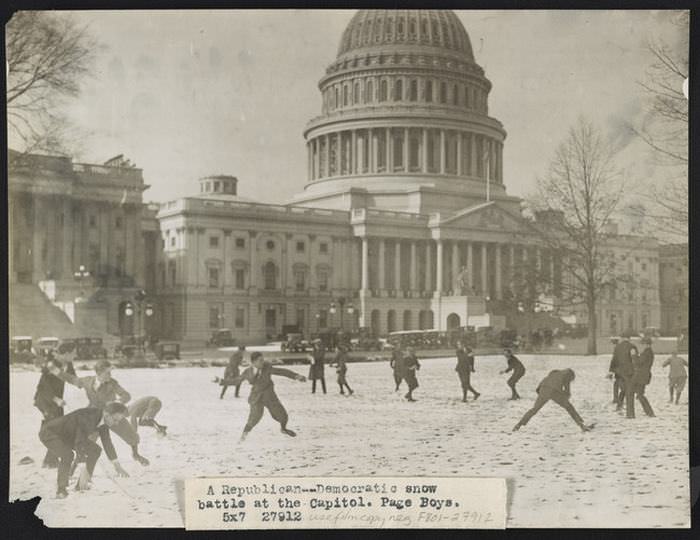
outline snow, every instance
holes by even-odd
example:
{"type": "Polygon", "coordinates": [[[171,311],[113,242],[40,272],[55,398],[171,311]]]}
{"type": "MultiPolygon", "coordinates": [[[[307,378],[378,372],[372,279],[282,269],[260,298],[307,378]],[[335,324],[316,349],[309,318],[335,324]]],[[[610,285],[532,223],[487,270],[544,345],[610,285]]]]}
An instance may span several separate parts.
{"type": "MultiPolygon", "coordinates": [[[[31,403],[39,373],[23,371],[11,372],[11,433],[10,500],[42,496],[37,513],[49,527],[181,527],[182,480],[195,476],[446,476],[507,477],[509,486],[508,527],[685,527],[689,525],[689,477],[687,392],[679,405],[668,404],[667,374],[660,365],[667,355],[657,355],[652,381],[646,393],[658,417],[646,418],[637,402],[637,418],[629,421],[613,410],[611,381],[605,379],[610,356],[590,357],[520,355],[528,371],[517,387],[524,399],[509,402],[503,357],[477,357],[472,383],[483,394],[477,402],[462,403],[454,358],[423,360],[414,404],[393,391],[392,374],[387,362],[348,364],[348,380],[356,395],[340,397],[333,369],[326,368],[328,395],[310,393],[310,384],[276,377],[277,392],[290,414],[290,427],[298,432],[298,438],[284,437],[268,412],[242,445],[236,445],[248,413],[246,382],[237,400],[231,387],[220,401],[219,387],[211,382],[224,368],[185,368],[114,370],[113,376],[132,394],[132,399],[156,394],[164,404],[157,420],[168,426],[168,436],[160,439],[151,428],[140,428],[142,453],[152,461],[146,468],[132,461],[128,447],[115,435],[113,439],[129,478],[113,478],[113,468],[103,456],[96,469],[92,491],[70,494],[66,500],[54,499],[56,471],[40,468],[44,450],[37,437],[41,417],[31,403]],[[597,422],[594,431],[583,434],[563,410],[550,401],[520,432],[512,433],[511,428],[534,401],[536,385],[549,370],[571,366],[578,374],[572,386],[572,401],[586,422],[597,422]],[[18,464],[25,455],[35,460],[31,465],[18,464]]],[[[86,405],[87,400],[79,389],[66,385],[68,411],[86,405]]],[[[296,372],[307,375],[307,366],[294,366],[296,372]]]]}

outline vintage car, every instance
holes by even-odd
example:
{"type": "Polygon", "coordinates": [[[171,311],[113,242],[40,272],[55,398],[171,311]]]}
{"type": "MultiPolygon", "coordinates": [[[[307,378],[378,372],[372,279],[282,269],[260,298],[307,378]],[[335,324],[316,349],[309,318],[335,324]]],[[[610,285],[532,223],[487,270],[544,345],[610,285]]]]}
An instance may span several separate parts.
{"type": "Polygon", "coordinates": [[[37,342],[35,349],[38,355],[44,357],[48,356],[49,352],[57,352],[59,347],[60,341],[57,337],[41,337],[37,342]]]}
{"type": "Polygon", "coordinates": [[[103,346],[103,342],[102,338],[81,337],[76,339],[76,359],[83,360],[88,360],[100,358],[107,358],[107,349],[103,346]]]}
{"type": "Polygon", "coordinates": [[[351,343],[353,350],[360,351],[381,351],[382,344],[376,335],[374,335],[369,327],[360,327],[356,338],[351,339],[351,343]]]}
{"type": "Polygon", "coordinates": [[[10,362],[29,363],[33,362],[36,356],[35,352],[32,346],[33,340],[31,336],[15,336],[10,341],[10,362]]]}
{"type": "Polygon", "coordinates": [[[281,344],[281,350],[284,352],[307,352],[311,350],[311,345],[308,341],[304,339],[303,334],[299,333],[288,333],[286,341],[281,344]]]}
{"type": "Polygon", "coordinates": [[[76,338],[64,338],[60,340],[56,351],[60,354],[69,354],[75,351],[76,347],[76,338]]]}
{"type": "Polygon", "coordinates": [[[210,339],[206,343],[206,347],[225,347],[234,346],[236,342],[231,330],[226,328],[222,328],[216,330],[212,332],[210,339]]]}
{"type": "Polygon", "coordinates": [[[180,344],[177,342],[171,342],[166,341],[162,342],[158,342],[155,346],[155,355],[159,360],[163,360],[180,359],[180,344]]]}

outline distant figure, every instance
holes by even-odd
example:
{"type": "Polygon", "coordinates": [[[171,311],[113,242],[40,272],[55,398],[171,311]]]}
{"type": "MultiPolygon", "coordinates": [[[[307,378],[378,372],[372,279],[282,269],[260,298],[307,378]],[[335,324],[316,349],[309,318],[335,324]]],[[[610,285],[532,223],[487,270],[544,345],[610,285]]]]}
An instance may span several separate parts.
{"type": "Polygon", "coordinates": [[[528,410],[519,422],[514,426],[513,431],[518,431],[521,427],[526,425],[535,414],[550,400],[552,400],[566,410],[582,431],[590,431],[594,425],[585,425],[583,420],[570,402],[571,393],[570,388],[570,384],[575,378],[575,372],[571,369],[565,369],[563,370],[553,370],[542,380],[536,389],[538,396],[532,408],[528,410]]]}
{"type": "Polygon", "coordinates": [[[674,402],[674,392],[675,394],[675,404],[678,404],[682,392],[685,386],[687,378],[687,373],[686,368],[688,364],[686,360],[678,356],[676,352],[674,352],[663,362],[662,367],[670,366],[669,377],[669,393],[670,397],[669,402],[674,402]]]}
{"type": "Polygon", "coordinates": [[[651,344],[651,339],[645,337],[642,341],[644,348],[642,352],[637,358],[634,368],[633,383],[633,391],[635,396],[640,402],[644,411],[647,416],[654,417],[655,415],[651,406],[645,395],[645,389],[651,380],[651,372],[653,364],[654,356],[651,344]]]}
{"type": "Polygon", "coordinates": [[[413,391],[419,386],[417,378],[417,371],[421,369],[413,347],[407,347],[407,354],[404,358],[404,368],[405,370],[404,377],[408,385],[408,392],[404,397],[410,402],[416,401],[413,397],[413,391]]]}
{"type": "Polygon", "coordinates": [[[144,426],[153,427],[159,435],[166,435],[167,431],[167,426],[162,425],[155,421],[155,417],[161,409],[162,405],[161,401],[156,396],[148,396],[139,399],[131,404],[128,408],[128,413],[132,427],[137,431],[139,426],[144,426]]]}
{"type": "MultiPolygon", "coordinates": [[[[634,390],[633,386],[634,372],[634,368],[638,354],[637,348],[630,342],[631,332],[627,331],[623,333],[619,343],[615,346],[611,363],[614,365],[615,373],[621,378],[626,408],[626,417],[630,419],[635,418],[634,403],[634,390]]],[[[621,409],[622,401],[617,409],[621,409]]]]}
{"type": "Polygon", "coordinates": [[[316,384],[317,380],[321,380],[321,386],[324,394],[328,393],[327,392],[324,372],[325,356],[325,352],[321,340],[317,339],[313,345],[313,350],[311,356],[311,364],[309,372],[309,378],[312,382],[312,394],[315,394],[316,390],[316,384]]]}
{"type": "Polygon", "coordinates": [[[128,476],[117,460],[117,455],[110,437],[110,429],[126,419],[127,407],[119,402],[109,402],[102,409],[91,407],[79,409],[65,415],[46,422],[39,433],[40,440],[52,454],[58,456],[57,487],[56,497],[61,499],[68,496],[67,489],[69,481],[71,465],[75,456],[78,463],[86,463],[85,473],[81,475],[76,489],[86,489],[102,450],[92,439],[98,434],[101,439],[102,445],[118,476],[128,476]]]}
{"type": "Polygon", "coordinates": [[[517,382],[523,377],[526,371],[524,366],[520,360],[513,354],[511,349],[505,349],[504,354],[507,360],[507,368],[499,373],[504,374],[512,371],[513,372],[507,382],[512,392],[512,394],[509,400],[516,400],[521,398],[517,391],[516,386],[517,382]]]}
{"type": "Polygon", "coordinates": [[[392,368],[395,385],[395,391],[399,391],[400,384],[405,379],[405,364],[401,345],[397,342],[396,348],[392,350],[390,362],[390,367],[392,368]]]}
{"type": "Polygon", "coordinates": [[[475,372],[474,365],[474,357],[472,354],[472,349],[464,344],[462,341],[458,341],[456,354],[457,358],[457,364],[455,370],[457,373],[461,384],[463,395],[463,402],[467,402],[468,392],[471,391],[474,396],[474,401],[481,395],[471,386],[470,381],[471,373],[475,372]]]}
{"type": "Polygon", "coordinates": [[[222,387],[220,395],[220,399],[223,399],[228,386],[235,386],[235,397],[239,397],[241,383],[234,385],[230,382],[240,375],[240,365],[243,359],[243,353],[241,347],[239,350],[234,352],[229,359],[229,364],[226,366],[223,378],[219,379],[218,377],[214,379],[214,382],[218,382],[222,387]]]}
{"type": "Polygon", "coordinates": [[[306,381],[306,378],[288,369],[274,367],[268,362],[264,360],[262,353],[256,351],[251,354],[251,365],[238,378],[234,379],[234,384],[247,380],[252,387],[248,400],[250,407],[249,416],[240,439],[241,443],[261,419],[266,407],[271,415],[280,425],[282,434],[293,437],[297,436],[295,432],[287,428],[288,418],[287,412],[277,396],[272,379],[272,375],[282,376],[302,382],[306,381]]]}
{"type": "Polygon", "coordinates": [[[340,388],[340,394],[344,394],[344,388],[348,389],[348,395],[352,395],[354,392],[348,385],[346,376],[347,374],[347,367],[346,363],[348,358],[347,347],[344,345],[339,345],[337,354],[335,360],[336,365],[337,381],[340,388]]]}
{"type": "MultiPolygon", "coordinates": [[[[610,362],[608,378],[614,378],[613,389],[613,398],[612,403],[616,405],[617,410],[620,410],[623,406],[624,397],[623,382],[622,377],[617,372],[617,363],[614,353],[610,362]]],[[[619,339],[615,338],[611,339],[614,348],[619,343],[619,339]]]]}

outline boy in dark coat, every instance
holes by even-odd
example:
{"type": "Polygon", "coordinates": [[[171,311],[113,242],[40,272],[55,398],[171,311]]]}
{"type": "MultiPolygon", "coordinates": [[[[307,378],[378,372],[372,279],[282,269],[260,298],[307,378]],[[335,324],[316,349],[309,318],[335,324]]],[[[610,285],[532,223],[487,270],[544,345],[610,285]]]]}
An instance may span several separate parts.
{"type": "MultiPolygon", "coordinates": [[[[617,406],[618,410],[622,408],[624,400],[623,382],[621,376],[617,372],[617,361],[613,353],[610,364],[608,378],[614,379],[613,388],[613,403],[617,406]]],[[[619,343],[619,339],[615,338],[611,339],[614,348],[619,343]]]]}
{"type": "Polygon", "coordinates": [[[405,368],[404,376],[409,388],[408,392],[404,397],[410,402],[416,401],[413,397],[413,392],[419,385],[417,379],[417,371],[420,370],[420,365],[416,356],[415,351],[412,347],[407,347],[407,354],[404,358],[404,370],[405,368]]]}
{"type": "Polygon", "coordinates": [[[676,352],[674,352],[663,362],[662,367],[670,366],[669,377],[669,390],[670,398],[669,402],[674,402],[674,392],[675,394],[675,404],[679,403],[680,396],[685,386],[687,378],[687,373],[686,368],[688,364],[686,360],[680,357],[678,357],[676,352]]]}
{"type": "Polygon", "coordinates": [[[322,342],[319,339],[314,342],[311,358],[311,364],[309,372],[309,377],[312,381],[312,393],[316,393],[316,381],[320,379],[322,389],[324,394],[327,394],[324,372],[325,354],[322,342]]]}
{"type": "Polygon", "coordinates": [[[306,378],[288,369],[273,367],[270,363],[265,361],[261,353],[256,351],[251,356],[251,366],[244,370],[242,374],[234,380],[234,384],[247,380],[252,386],[248,400],[250,407],[249,416],[240,439],[241,443],[261,419],[266,407],[273,418],[280,424],[282,433],[292,437],[297,436],[295,432],[287,428],[288,415],[274,390],[274,384],[272,380],[272,375],[282,376],[302,382],[306,381],[306,378]]]}
{"type": "Polygon", "coordinates": [[[644,349],[641,354],[637,357],[634,368],[633,383],[633,391],[640,403],[646,415],[653,418],[655,415],[651,406],[645,395],[645,388],[650,383],[652,366],[653,366],[654,356],[651,346],[651,340],[647,338],[641,341],[644,345],[644,349]]]}
{"type": "MultiPolygon", "coordinates": [[[[232,385],[230,381],[234,379],[240,375],[240,365],[243,359],[243,354],[241,350],[238,350],[230,357],[229,362],[225,369],[224,375],[222,379],[216,377],[213,381],[223,386],[220,395],[221,400],[224,396],[228,387],[232,385]]],[[[235,397],[239,397],[239,394],[241,383],[235,385],[235,397]]]]}
{"type": "Polygon", "coordinates": [[[457,363],[455,370],[458,374],[463,392],[463,402],[467,402],[468,391],[472,391],[475,401],[481,395],[471,386],[470,381],[471,373],[475,372],[474,365],[474,357],[472,354],[472,350],[470,347],[466,347],[462,341],[458,341],[458,346],[456,351],[457,363]]]}
{"type": "Polygon", "coordinates": [[[343,345],[338,346],[338,352],[335,360],[336,364],[337,381],[340,388],[340,394],[344,394],[344,388],[348,389],[348,395],[352,395],[354,392],[349,386],[346,378],[347,370],[347,366],[346,364],[348,355],[347,352],[347,348],[343,345]]]}
{"type": "MultiPolygon", "coordinates": [[[[614,348],[612,363],[614,366],[615,374],[621,377],[626,407],[626,414],[627,418],[635,418],[634,403],[634,366],[637,360],[638,352],[637,347],[630,342],[631,333],[627,331],[622,335],[622,339],[614,348]]],[[[622,409],[622,399],[618,405],[618,410],[622,409]]]]}
{"type": "Polygon", "coordinates": [[[400,344],[396,343],[396,348],[391,352],[390,367],[392,368],[395,385],[395,391],[398,391],[401,383],[405,377],[405,364],[402,350],[400,344]]]}
{"type": "MultiPolygon", "coordinates": [[[[41,375],[34,398],[34,404],[42,414],[43,418],[42,422],[42,426],[48,421],[63,416],[65,403],[63,399],[65,382],[60,377],[62,367],[62,363],[58,360],[54,358],[53,354],[50,352],[44,367],[42,367],[41,375]]],[[[42,466],[48,468],[56,468],[59,462],[58,457],[47,450],[42,466]]],[[[73,367],[70,363],[68,368],[71,373],[75,374],[73,367]]]]}
{"type": "Polygon", "coordinates": [[[59,461],[57,476],[57,498],[64,498],[68,495],[67,490],[70,474],[71,465],[74,459],[74,453],[77,454],[77,462],[86,464],[86,468],[78,483],[77,489],[86,489],[102,450],[91,438],[98,434],[101,440],[102,445],[116,472],[120,476],[128,476],[117,460],[117,455],[111,440],[109,432],[110,428],[126,418],[127,410],[126,405],[116,402],[105,404],[104,410],[91,407],[79,409],[65,415],[46,422],[41,429],[38,437],[48,450],[58,457],[59,461]]]}
{"type": "Polygon", "coordinates": [[[582,431],[590,431],[593,425],[585,425],[583,420],[570,402],[571,393],[570,388],[571,383],[575,378],[574,370],[568,369],[562,370],[553,370],[543,379],[536,389],[538,396],[535,403],[531,409],[527,411],[520,421],[514,426],[513,431],[519,430],[522,426],[526,425],[533,416],[550,400],[552,400],[566,410],[582,431]]]}
{"type": "Polygon", "coordinates": [[[499,373],[504,374],[511,371],[513,372],[507,382],[508,386],[511,388],[512,394],[510,400],[516,400],[521,398],[516,389],[516,384],[524,375],[526,371],[524,366],[516,356],[512,352],[510,349],[505,349],[504,353],[507,360],[507,368],[499,373]]]}

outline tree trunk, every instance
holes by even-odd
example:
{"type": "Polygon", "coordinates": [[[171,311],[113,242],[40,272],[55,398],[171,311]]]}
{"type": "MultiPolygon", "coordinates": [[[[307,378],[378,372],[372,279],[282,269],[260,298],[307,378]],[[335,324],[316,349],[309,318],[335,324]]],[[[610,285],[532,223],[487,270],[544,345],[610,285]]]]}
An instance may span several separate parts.
{"type": "Polygon", "coordinates": [[[587,355],[597,355],[597,323],[595,307],[596,309],[596,303],[594,299],[589,298],[587,302],[588,318],[588,328],[587,351],[587,355]]]}

